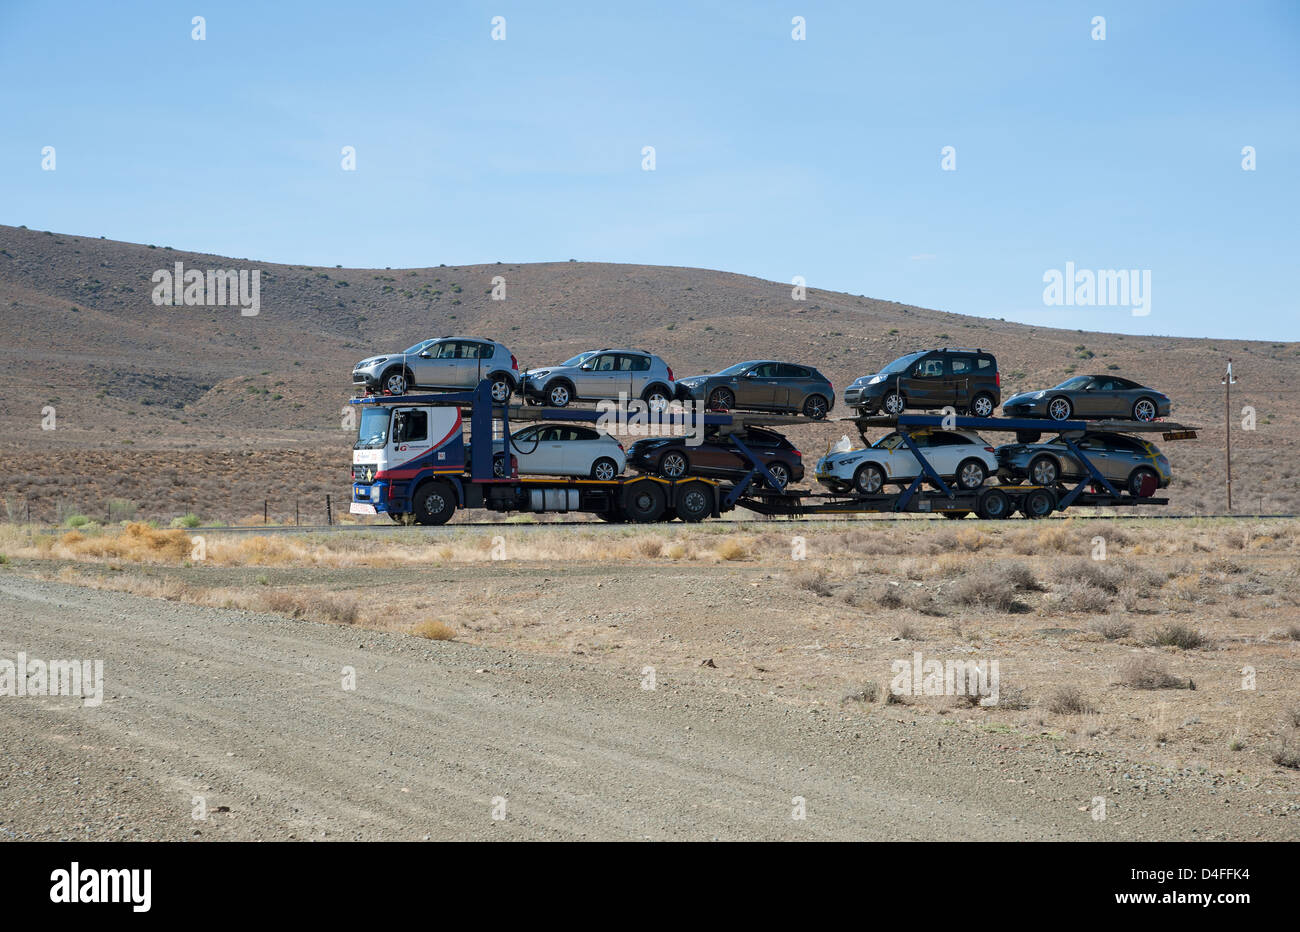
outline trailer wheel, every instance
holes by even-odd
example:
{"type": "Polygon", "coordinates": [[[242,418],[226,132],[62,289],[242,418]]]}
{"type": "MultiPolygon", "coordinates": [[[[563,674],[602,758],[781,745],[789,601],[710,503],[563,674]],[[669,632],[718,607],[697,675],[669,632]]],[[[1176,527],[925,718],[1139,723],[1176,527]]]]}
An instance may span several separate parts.
{"type": "Polygon", "coordinates": [[[436,480],[428,480],[417,489],[413,499],[415,522],[422,525],[443,525],[454,515],[456,506],[455,495],[451,486],[444,482],[436,480]]]}
{"type": "Polygon", "coordinates": [[[1010,510],[1010,501],[1006,493],[996,487],[990,487],[980,495],[977,505],[977,513],[979,517],[988,520],[996,520],[1006,518],[1010,510]]]}
{"type": "Polygon", "coordinates": [[[684,522],[693,523],[701,521],[712,512],[713,498],[711,487],[701,482],[693,481],[685,484],[679,488],[676,507],[676,515],[684,522]]]}
{"type": "Polygon", "coordinates": [[[658,521],[662,518],[666,508],[665,495],[657,483],[652,480],[644,480],[630,485],[626,491],[624,510],[630,520],[637,523],[649,523],[658,521]]]}
{"type": "Polygon", "coordinates": [[[1056,497],[1049,489],[1035,489],[1027,493],[1022,500],[1020,510],[1024,517],[1028,519],[1037,519],[1044,518],[1051,514],[1056,508],[1056,497]]]}

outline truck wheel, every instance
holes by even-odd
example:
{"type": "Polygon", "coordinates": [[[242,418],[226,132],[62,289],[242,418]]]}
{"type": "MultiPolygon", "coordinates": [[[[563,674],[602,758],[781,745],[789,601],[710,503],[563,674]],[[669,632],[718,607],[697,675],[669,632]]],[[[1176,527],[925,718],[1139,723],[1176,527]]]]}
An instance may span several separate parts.
{"type": "Polygon", "coordinates": [[[1056,508],[1056,496],[1047,489],[1035,489],[1026,494],[1021,503],[1020,511],[1027,519],[1038,519],[1048,517],[1056,508]]]}
{"type": "Polygon", "coordinates": [[[688,482],[679,489],[676,507],[676,514],[683,522],[694,523],[700,521],[712,513],[712,489],[703,482],[688,482]]]}
{"type": "Polygon", "coordinates": [[[624,510],[630,520],[637,523],[648,523],[660,520],[663,516],[666,505],[665,496],[658,484],[652,480],[645,480],[632,484],[626,491],[624,510]]]}
{"type": "Polygon", "coordinates": [[[1007,518],[1010,510],[1010,501],[1006,493],[996,487],[990,487],[980,495],[977,505],[977,513],[981,519],[992,520],[1007,518]]]}
{"type": "Polygon", "coordinates": [[[413,499],[415,522],[422,525],[443,525],[454,515],[456,505],[454,492],[451,486],[444,482],[436,480],[430,480],[422,484],[417,490],[413,499]]]}

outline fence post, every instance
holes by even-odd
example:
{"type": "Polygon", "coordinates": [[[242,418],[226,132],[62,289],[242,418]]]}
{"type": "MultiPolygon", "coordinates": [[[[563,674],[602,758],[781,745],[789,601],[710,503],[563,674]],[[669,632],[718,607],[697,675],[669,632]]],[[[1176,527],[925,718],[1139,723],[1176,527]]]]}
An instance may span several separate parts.
{"type": "Polygon", "coordinates": [[[329,493],[327,493],[326,498],[327,524],[328,525],[332,526],[332,511],[331,498],[329,493]]]}
{"type": "Polygon", "coordinates": [[[300,517],[299,500],[295,497],[295,526],[299,526],[300,521],[300,517]]]}

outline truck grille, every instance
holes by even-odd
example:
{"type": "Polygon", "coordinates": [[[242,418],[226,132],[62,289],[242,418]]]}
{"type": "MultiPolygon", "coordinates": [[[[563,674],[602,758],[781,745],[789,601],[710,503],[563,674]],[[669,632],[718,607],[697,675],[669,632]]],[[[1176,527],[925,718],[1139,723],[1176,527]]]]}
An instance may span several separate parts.
{"type": "Polygon", "coordinates": [[[372,481],[377,471],[377,467],[373,464],[358,465],[354,464],[352,468],[352,478],[354,482],[364,483],[368,483],[372,481]]]}

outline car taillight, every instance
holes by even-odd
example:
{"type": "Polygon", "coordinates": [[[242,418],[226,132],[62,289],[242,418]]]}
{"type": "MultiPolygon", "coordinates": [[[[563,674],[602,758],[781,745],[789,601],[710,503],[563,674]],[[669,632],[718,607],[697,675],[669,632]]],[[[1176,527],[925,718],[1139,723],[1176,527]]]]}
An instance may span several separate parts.
{"type": "Polygon", "coordinates": [[[995,449],[994,448],[990,446],[986,446],[984,451],[991,453],[995,453],[995,449]]]}
{"type": "Polygon", "coordinates": [[[621,442],[616,440],[616,442],[621,452],[626,452],[624,447],[622,443],[621,442]]]}
{"type": "Polygon", "coordinates": [[[518,463],[517,456],[511,455],[511,474],[513,475],[517,474],[518,470],[518,463]]]}
{"type": "Polygon", "coordinates": [[[797,457],[802,457],[802,455],[800,451],[796,449],[792,450],[793,454],[797,457]]]}
{"type": "Polygon", "coordinates": [[[667,367],[667,375],[669,381],[675,381],[673,373],[671,367],[667,367]]]}
{"type": "Polygon", "coordinates": [[[518,371],[518,366],[516,358],[512,353],[511,357],[512,363],[512,368],[514,371],[518,371]]]}
{"type": "Polygon", "coordinates": [[[1000,388],[1000,371],[995,371],[995,385],[1000,388]]]}

